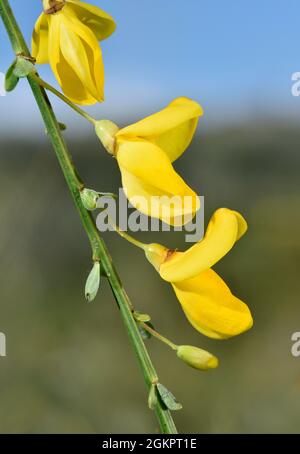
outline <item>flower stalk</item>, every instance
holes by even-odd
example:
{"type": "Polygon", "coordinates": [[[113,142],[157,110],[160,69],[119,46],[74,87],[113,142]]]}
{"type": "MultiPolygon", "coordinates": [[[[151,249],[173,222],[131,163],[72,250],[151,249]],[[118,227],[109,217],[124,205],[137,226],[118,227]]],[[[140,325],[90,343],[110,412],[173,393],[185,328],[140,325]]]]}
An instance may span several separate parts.
{"type": "MultiPolygon", "coordinates": [[[[119,307],[122,318],[140,364],[146,384],[150,391],[152,384],[157,382],[157,374],[151,360],[140,333],[132,311],[132,305],[126,292],[122,284],[106,246],[97,229],[93,218],[91,214],[83,205],[81,198],[80,193],[84,186],[73,163],[70,155],[61,133],[59,125],[47,96],[44,90],[39,84],[33,75],[29,75],[28,80],[44,121],[49,136],[69,189],[80,216],[82,223],[91,245],[92,253],[94,262],[100,261],[111,287],[113,293],[119,307]]],[[[24,38],[14,16],[8,0],[0,0],[0,13],[15,53],[30,57],[29,51],[24,38]]],[[[162,433],[171,434],[176,434],[177,430],[170,412],[166,410],[159,399],[155,407],[155,411],[162,433]]]]}
{"type": "Polygon", "coordinates": [[[42,79],[36,74],[31,74],[31,78],[36,82],[42,87],[47,90],[51,92],[70,107],[81,116],[87,120],[89,122],[95,126],[96,122],[96,120],[86,112],[75,104],[68,98],[48,83],[42,79]]]}
{"type": "Polygon", "coordinates": [[[178,350],[178,346],[168,339],[159,333],[145,322],[140,322],[141,327],[150,334],[158,340],[167,345],[173,350],[176,351],[178,350]]]}

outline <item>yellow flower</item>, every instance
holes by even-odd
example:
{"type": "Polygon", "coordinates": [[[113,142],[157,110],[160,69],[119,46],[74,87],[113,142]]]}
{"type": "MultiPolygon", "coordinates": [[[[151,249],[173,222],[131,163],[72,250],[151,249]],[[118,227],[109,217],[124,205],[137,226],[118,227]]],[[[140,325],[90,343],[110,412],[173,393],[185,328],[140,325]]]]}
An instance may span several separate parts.
{"type": "Polygon", "coordinates": [[[141,212],[154,218],[160,219],[169,224],[179,226],[190,222],[200,206],[199,199],[196,194],[175,171],[172,164],[188,147],[195,133],[199,118],[203,113],[201,106],[196,102],[186,98],[178,98],[161,111],[125,128],[121,129],[115,134],[109,138],[107,121],[99,121],[95,128],[100,139],[109,152],[115,155],[121,171],[123,187],[127,197],[132,205],[141,212]]]}
{"type": "Polygon", "coordinates": [[[32,54],[36,59],[38,64],[50,63],[52,69],[65,95],[75,103],[83,105],[93,104],[104,100],[104,70],[101,50],[98,41],[103,40],[110,36],[115,31],[115,24],[112,18],[99,8],[77,0],[68,0],[64,1],[54,0],[44,0],[44,11],[39,18],[36,23],[32,39],[32,54]]]}
{"type": "Polygon", "coordinates": [[[251,328],[254,323],[248,306],[232,294],[229,288],[220,277],[210,268],[231,250],[237,240],[243,236],[247,229],[247,224],[243,217],[235,211],[223,208],[216,211],[209,224],[204,239],[193,246],[185,252],[171,251],[160,245],[152,244],[145,248],[147,257],[159,272],[162,278],[171,283],[175,292],[188,319],[195,329],[209,337],[217,339],[225,339],[239,334],[251,328]]]}

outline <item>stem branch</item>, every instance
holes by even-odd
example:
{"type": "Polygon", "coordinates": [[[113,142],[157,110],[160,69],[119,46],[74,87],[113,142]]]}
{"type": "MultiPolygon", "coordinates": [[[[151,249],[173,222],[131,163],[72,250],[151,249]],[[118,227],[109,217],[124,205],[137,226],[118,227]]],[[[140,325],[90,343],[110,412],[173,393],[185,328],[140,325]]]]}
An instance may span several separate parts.
{"type": "Polygon", "coordinates": [[[31,78],[36,82],[42,87],[45,89],[49,90],[51,92],[68,105],[75,111],[84,118],[92,124],[95,125],[96,121],[93,117],[92,117],[86,112],[75,104],[68,98],[52,86],[42,79],[36,74],[31,74],[31,78]]]}
{"type": "Polygon", "coordinates": [[[156,331],[155,329],[151,328],[148,324],[143,322],[139,322],[143,329],[153,336],[154,337],[167,345],[173,350],[177,351],[178,350],[178,346],[176,345],[171,341],[156,331]]]}

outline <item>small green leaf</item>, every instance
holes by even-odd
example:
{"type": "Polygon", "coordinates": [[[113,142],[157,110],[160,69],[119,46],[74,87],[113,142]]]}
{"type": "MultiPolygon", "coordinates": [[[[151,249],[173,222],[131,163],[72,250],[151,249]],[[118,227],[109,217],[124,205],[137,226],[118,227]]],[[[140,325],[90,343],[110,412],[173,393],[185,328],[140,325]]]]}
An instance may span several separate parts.
{"type": "Polygon", "coordinates": [[[14,73],[15,66],[16,64],[16,59],[9,68],[6,74],[5,79],[5,90],[8,92],[10,92],[14,90],[17,85],[19,81],[19,79],[14,73]]]}
{"type": "Polygon", "coordinates": [[[156,385],[152,384],[149,392],[148,401],[148,405],[151,410],[155,410],[155,409],[157,405],[158,400],[157,398],[157,394],[156,385]]]}
{"type": "Polygon", "coordinates": [[[19,78],[23,78],[34,72],[35,74],[36,70],[36,69],[34,65],[30,60],[23,57],[18,57],[15,63],[15,66],[13,71],[15,76],[19,78]]]}
{"type": "MultiPolygon", "coordinates": [[[[144,340],[148,340],[152,338],[152,335],[145,329],[144,329],[142,325],[138,323],[138,327],[143,339],[144,340]]],[[[145,322],[146,326],[147,325],[154,330],[155,329],[152,323],[150,322],[145,322]]]]}
{"type": "Polygon", "coordinates": [[[150,337],[152,337],[150,333],[143,328],[139,323],[138,326],[138,327],[141,335],[143,339],[144,340],[148,340],[152,338],[150,337]]]}
{"type": "MultiPolygon", "coordinates": [[[[67,127],[64,123],[58,122],[58,125],[60,129],[60,131],[64,131],[68,128],[67,127]]],[[[45,129],[45,134],[47,135],[49,134],[47,129],[45,129]]]]}
{"type": "Polygon", "coordinates": [[[173,411],[177,411],[182,409],[182,405],[178,402],[174,395],[163,385],[159,383],[157,385],[157,389],[159,393],[161,399],[164,404],[169,410],[173,411]]]}
{"type": "Polygon", "coordinates": [[[61,131],[65,131],[67,128],[67,127],[64,123],[60,122],[58,124],[61,131]]]}
{"type": "Polygon", "coordinates": [[[87,302],[91,302],[96,298],[100,285],[100,279],[101,273],[100,266],[100,262],[95,262],[93,268],[88,277],[85,288],[85,295],[87,302]]]}
{"type": "Polygon", "coordinates": [[[151,321],[151,317],[147,314],[142,313],[137,311],[135,311],[134,314],[135,319],[139,322],[143,322],[146,323],[151,321]]]}

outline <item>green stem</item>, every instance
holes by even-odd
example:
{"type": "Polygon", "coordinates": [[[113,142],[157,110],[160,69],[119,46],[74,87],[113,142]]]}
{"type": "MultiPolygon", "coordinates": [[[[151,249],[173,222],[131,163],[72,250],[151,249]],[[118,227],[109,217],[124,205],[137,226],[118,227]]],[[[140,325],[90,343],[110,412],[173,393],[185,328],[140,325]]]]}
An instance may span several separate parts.
{"type": "Polygon", "coordinates": [[[134,238],[125,232],[120,229],[111,218],[111,217],[108,216],[108,220],[111,225],[115,231],[119,236],[135,246],[145,251],[147,250],[147,247],[148,245],[134,238]]]}
{"type": "Polygon", "coordinates": [[[71,107],[71,108],[88,121],[94,125],[96,124],[96,120],[92,117],[86,112],[80,108],[71,101],[64,95],[52,86],[42,79],[36,74],[32,74],[31,77],[34,80],[42,87],[50,91],[65,103],[71,107]]]}
{"type": "MultiPolygon", "coordinates": [[[[108,279],[116,300],[119,306],[123,321],[133,346],[141,367],[149,391],[153,382],[157,381],[157,375],[142,338],[132,312],[132,305],[123,287],[106,246],[99,234],[92,215],[83,207],[80,195],[80,191],[84,186],[73,164],[69,153],[67,147],[61,134],[60,128],[45,91],[42,89],[31,74],[28,80],[44,121],[47,130],[66,181],[80,216],[82,223],[90,242],[94,260],[100,261],[108,279]]],[[[26,56],[31,56],[23,36],[16,21],[8,0],[0,0],[0,12],[15,54],[22,53],[26,56]]],[[[169,411],[165,410],[159,401],[156,408],[156,415],[163,433],[173,434],[177,433],[176,427],[169,411]]]]}
{"type": "Polygon", "coordinates": [[[178,346],[168,339],[156,331],[155,329],[151,328],[148,324],[143,322],[139,322],[143,329],[145,330],[154,337],[167,345],[173,350],[177,351],[178,350],[178,346]]]}

